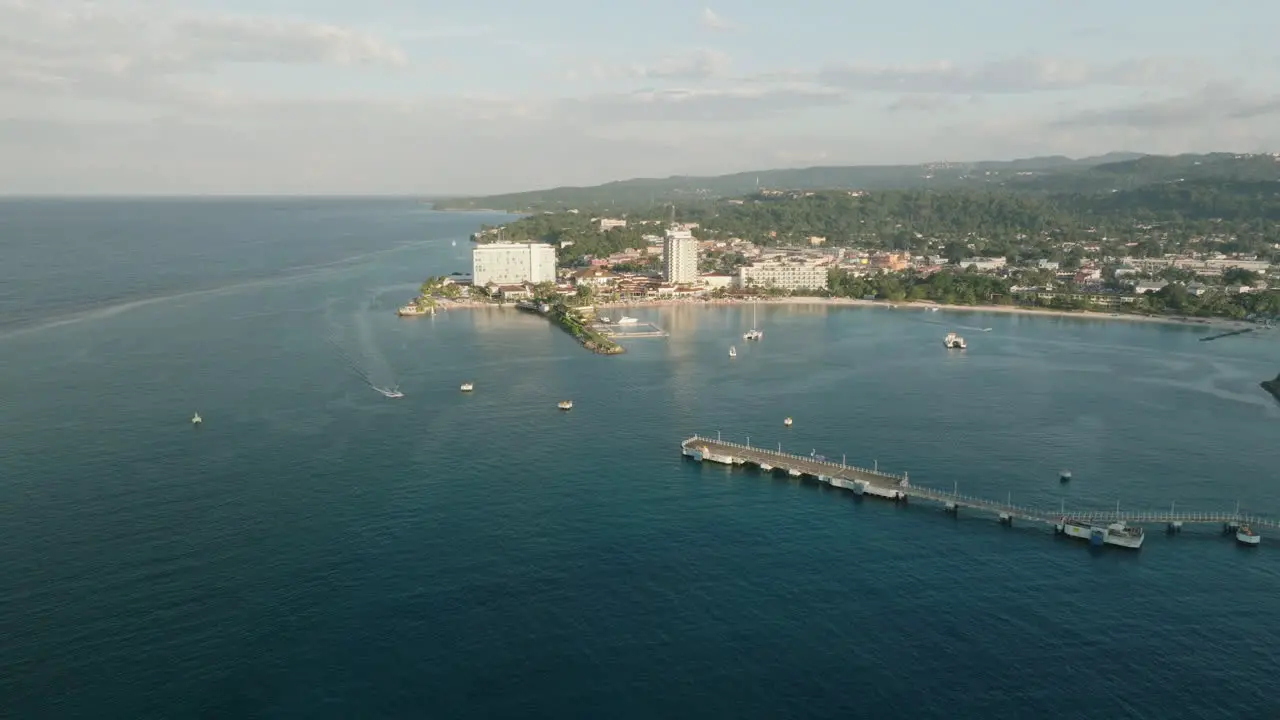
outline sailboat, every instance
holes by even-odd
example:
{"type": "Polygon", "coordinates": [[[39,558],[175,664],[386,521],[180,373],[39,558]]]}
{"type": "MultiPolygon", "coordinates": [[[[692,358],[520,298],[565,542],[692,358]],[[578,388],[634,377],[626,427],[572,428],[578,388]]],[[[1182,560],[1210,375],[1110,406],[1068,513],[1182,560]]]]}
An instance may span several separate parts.
{"type": "Polygon", "coordinates": [[[756,310],[756,303],[753,303],[753,329],[743,334],[743,339],[748,341],[755,340],[761,340],[763,336],[763,332],[758,329],[756,310]]]}
{"type": "Polygon", "coordinates": [[[737,355],[735,346],[731,346],[729,350],[729,356],[732,357],[736,357],[737,355]]]}

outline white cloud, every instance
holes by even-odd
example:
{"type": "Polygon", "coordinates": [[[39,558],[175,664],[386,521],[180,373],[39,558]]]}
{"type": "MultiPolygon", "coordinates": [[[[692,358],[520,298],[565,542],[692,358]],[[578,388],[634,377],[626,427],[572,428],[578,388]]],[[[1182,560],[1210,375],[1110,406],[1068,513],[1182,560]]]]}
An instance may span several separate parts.
{"type": "Polygon", "coordinates": [[[722,75],[728,70],[732,60],[725,53],[708,49],[700,49],[667,56],[650,66],[637,66],[633,68],[634,74],[643,78],[689,80],[700,80],[722,75]]]}
{"type": "Polygon", "coordinates": [[[46,92],[73,92],[80,95],[153,100],[166,96],[192,102],[201,94],[177,83],[233,63],[403,66],[409,61],[401,48],[365,33],[328,24],[243,17],[178,14],[144,4],[38,3],[15,0],[0,0],[0,86],[46,92]]]}
{"type": "Polygon", "coordinates": [[[703,27],[711,30],[720,31],[728,30],[732,29],[733,25],[709,8],[704,8],[701,17],[701,23],[703,27]]]}
{"type": "Polygon", "coordinates": [[[1183,60],[1158,58],[1141,58],[1103,65],[1096,65],[1077,60],[1034,56],[1028,56],[968,65],[945,61],[913,66],[835,65],[821,69],[816,79],[825,84],[851,90],[943,94],[1019,94],[1046,91],[1073,90],[1096,86],[1138,86],[1158,84],[1182,84],[1197,76],[1196,67],[1183,60]]]}
{"type": "Polygon", "coordinates": [[[1114,106],[1091,108],[1066,115],[1052,120],[1052,125],[1059,128],[1090,127],[1157,129],[1198,126],[1203,127],[1241,121],[1252,121],[1280,115],[1280,95],[1243,95],[1233,85],[1209,84],[1194,93],[1146,100],[1114,106]]]}

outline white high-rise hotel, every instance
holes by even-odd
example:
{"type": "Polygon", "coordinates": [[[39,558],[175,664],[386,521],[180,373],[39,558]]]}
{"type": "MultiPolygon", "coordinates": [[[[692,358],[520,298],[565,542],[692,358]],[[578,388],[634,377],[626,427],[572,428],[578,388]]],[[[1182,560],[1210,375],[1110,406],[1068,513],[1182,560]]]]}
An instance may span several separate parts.
{"type": "Polygon", "coordinates": [[[669,283],[692,283],[698,279],[698,244],[691,231],[673,228],[666,231],[664,243],[664,280],[669,283]]]}
{"type": "Polygon", "coordinates": [[[524,283],[554,282],[556,277],[556,252],[554,246],[546,243],[489,243],[477,245],[473,250],[473,282],[476,287],[482,287],[490,283],[505,285],[524,283]]]}

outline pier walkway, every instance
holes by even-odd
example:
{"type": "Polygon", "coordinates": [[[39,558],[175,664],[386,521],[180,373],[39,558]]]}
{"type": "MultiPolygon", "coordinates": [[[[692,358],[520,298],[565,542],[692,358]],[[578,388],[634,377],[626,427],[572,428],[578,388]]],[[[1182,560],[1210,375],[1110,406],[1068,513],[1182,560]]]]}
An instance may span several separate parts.
{"type": "Polygon", "coordinates": [[[1100,524],[1122,522],[1132,525],[1163,524],[1172,528],[1188,524],[1213,524],[1231,527],[1246,525],[1258,529],[1280,530],[1280,520],[1230,511],[1214,512],[1152,511],[1076,511],[1065,508],[1039,508],[1014,504],[911,484],[907,473],[899,474],[833,462],[819,455],[797,455],[776,450],[694,435],[681,443],[683,454],[696,460],[731,465],[756,465],[767,471],[780,471],[795,476],[809,476],[827,484],[852,490],[857,494],[871,494],[900,502],[915,498],[941,504],[949,511],[967,508],[997,515],[1002,521],[1023,520],[1056,526],[1064,518],[1082,522],[1100,524]]]}

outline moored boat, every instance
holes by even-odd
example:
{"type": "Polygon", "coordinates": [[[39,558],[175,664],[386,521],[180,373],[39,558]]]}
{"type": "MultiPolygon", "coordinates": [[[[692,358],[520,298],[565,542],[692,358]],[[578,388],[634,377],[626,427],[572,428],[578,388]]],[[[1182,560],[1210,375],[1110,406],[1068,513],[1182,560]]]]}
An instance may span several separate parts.
{"type": "Polygon", "coordinates": [[[1241,525],[1236,532],[1236,539],[1239,544],[1247,546],[1256,546],[1260,544],[1261,536],[1256,533],[1247,525],[1241,525]]]}

